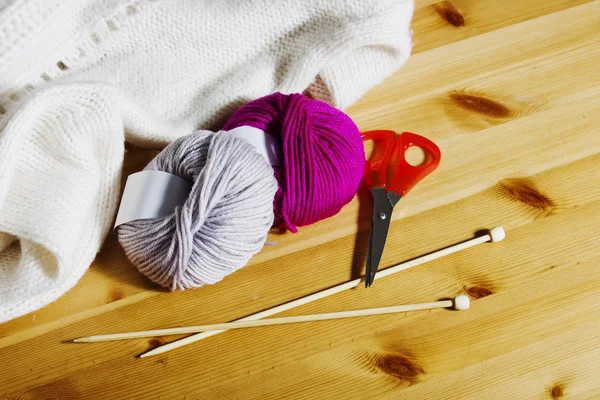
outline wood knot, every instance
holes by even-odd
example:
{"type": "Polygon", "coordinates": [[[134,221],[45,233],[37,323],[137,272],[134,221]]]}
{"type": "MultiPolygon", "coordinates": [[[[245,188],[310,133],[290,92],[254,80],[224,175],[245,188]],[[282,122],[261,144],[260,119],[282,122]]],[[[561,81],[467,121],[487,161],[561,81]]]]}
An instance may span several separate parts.
{"type": "Polygon", "coordinates": [[[484,97],[476,95],[464,93],[458,91],[454,91],[449,94],[449,98],[453,103],[462,108],[469,111],[495,118],[506,118],[512,116],[512,111],[506,106],[494,100],[484,97]]]}
{"type": "Polygon", "coordinates": [[[161,338],[153,338],[148,341],[148,345],[152,348],[154,348],[162,346],[164,344],[164,340],[161,338]]]}
{"type": "Polygon", "coordinates": [[[564,394],[563,389],[560,385],[554,385],[550,390],[550,395],[552,399],[558,399],[562,398],[564,394]]]}
{"type": "Polygon", "coordinates": [[[461,13],[448,1],[444,1],[440,3],[435,5],[434,4],[434,8],[439,15],[450,24],[455,27],[461,27],[465,25],[465,20],[461,13]]]}
{"type": "Polygon", "coordinates": [[[419,379],[420,375],[424,374],[424,372],[421,368],[404,356],[395,354],[384,354],[377,357],[375,363],[376,367],[383,372],[400,380],[408,382],[410,384],[416,383],[419,379]]]}
{"type": "Polygon", "coordinates": [[[555,206],[554,202],[548,197],[539,191],[531,180],[526,178],[517,178],[513,179],[503,179],[497,184],[503,193],[513,200],[521,202],[535,208],[548,212],[555,206]]]}
{"type": "Polygon", "coordinates": [[[118,288],[111,290],[109,297],[109,303],[117,301],[123,299],[125,296],[125,294],[123,290],[118,288]]]}
{"type": "Polygon", "coordinates": [[[155,364],[161,364],[166,366],[167,364],[168,366],[168,359],[166,356],[165,358],[161,358],[155,361],[155,364]]]}
{"type": "Polygon", "coordinates": [[[490,295],[494,293],[490,288],[488,288],[480,286],[473,286],[465,289],[468,295],[475,299],[479,299],[490,295]]]}

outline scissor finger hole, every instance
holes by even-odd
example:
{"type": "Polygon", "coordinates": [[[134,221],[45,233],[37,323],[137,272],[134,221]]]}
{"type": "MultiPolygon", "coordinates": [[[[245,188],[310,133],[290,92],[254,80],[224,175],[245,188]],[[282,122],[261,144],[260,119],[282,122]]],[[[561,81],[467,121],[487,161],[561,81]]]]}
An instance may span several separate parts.
{"type": "Polygon", "coordinates": [[[410,146],[405,152],[404,156],[408,164],[412,166],[417,167],[425,164],[426,160],[426,156],[425,152],[421,147],[417,146],[410,146]]]}
{"type": "Polygon", "coordinates": [[[375,140],[366,140],[363,142],[364,146],[366,160],[371,161],[377,161],[382,159],[385,150],[384,146],[375,146],[375,140]]]}

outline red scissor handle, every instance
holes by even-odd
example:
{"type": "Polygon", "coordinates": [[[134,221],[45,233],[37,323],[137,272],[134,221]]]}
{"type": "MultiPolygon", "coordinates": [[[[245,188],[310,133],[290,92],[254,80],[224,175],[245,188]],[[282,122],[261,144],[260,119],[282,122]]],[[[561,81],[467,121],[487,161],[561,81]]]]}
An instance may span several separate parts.
{"type": "Polygon", "coordinates": [[[388,191],[392,190],[403,197],[419,182],[437,168],[441,159],[441,153],[437,145],[428,139],[410,132],[404,132],[397,136],[394,131],[386,130],[377,130],[360,133],[363,141],[373,140],[376,146],[383,144],[384,148],[382,156],[376,160],[366,161],[365,170],[365,181],[369,187],[381,184],[388,191]],[[425,160],[421,165],[413,166],[406,161],[405,153],[409,147],[418,146],[425,152],[425,160]],[[398,156],[398,164],[390,183],[387,182],[387,169],[393,154],[398,156]],[[378,182],[373,181],[375,176],[378,182]]]}

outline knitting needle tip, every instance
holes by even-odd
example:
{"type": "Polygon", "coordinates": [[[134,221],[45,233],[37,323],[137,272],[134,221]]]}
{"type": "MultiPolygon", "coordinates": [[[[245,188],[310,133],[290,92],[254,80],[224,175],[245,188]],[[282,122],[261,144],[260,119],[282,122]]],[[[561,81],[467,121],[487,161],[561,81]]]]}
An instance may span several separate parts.
{"type": "Polygon", "coordinates": [[[151,356],[157,355],[167,351],[171,348],[163,349],[161,347],[157,347],[153,349],[148,351],[145,353],[139,355],[138,358],[145,358],[151,356]]]}

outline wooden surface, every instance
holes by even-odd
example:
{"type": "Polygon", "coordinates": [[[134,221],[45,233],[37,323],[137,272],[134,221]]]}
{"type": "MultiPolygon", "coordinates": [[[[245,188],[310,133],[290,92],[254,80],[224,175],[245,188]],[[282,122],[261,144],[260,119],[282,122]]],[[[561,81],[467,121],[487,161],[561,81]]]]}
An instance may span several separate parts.
{"type": "MultiPolygon", "coordinates": [[[[433,139],[443,151],[442,166],[398,204],[381,265],[389,266],[474,236],[476,231],[502,224],[508,235],[503,243],[483,245],[377,281],[371,289],[357,288],[280,315],[295,315],[433,301],[465,292],[472,296],[472,308],[465,313],[442,310],[230,331],[155,358],[139,359],[135,356],[168,340],[164,338],[88,344],[67,343],[68,339],[96,334],[230,321],[357,277],[363,269],[370,204],[357,198],[336,217],[291,234],[272,234],[269,240],[278,244],[266,247],[249,265],[215,286],[181,293],[168,293],[151,284],[128,263],[114,236],[109,237],[94,264],[75,288],[50,306],[0,326],[0,399],[111,399],[115,398],[208,399],[363,399],[517,399],[600,398],[600,3],[596,1],[536,0],[467,0],[453,1],[419,0],[413,21],[415,53],[406,66],[348,110],[362,130],[377,128],[414,131],[433,139]]],[[[153,155],[132,148],[127,155],[127,173],[141,168],[153,155]]]]}

